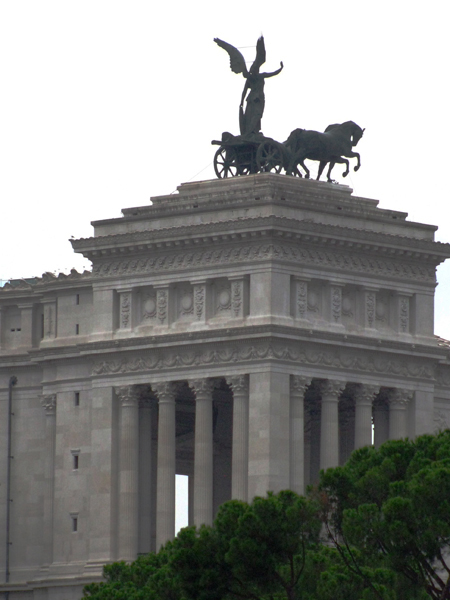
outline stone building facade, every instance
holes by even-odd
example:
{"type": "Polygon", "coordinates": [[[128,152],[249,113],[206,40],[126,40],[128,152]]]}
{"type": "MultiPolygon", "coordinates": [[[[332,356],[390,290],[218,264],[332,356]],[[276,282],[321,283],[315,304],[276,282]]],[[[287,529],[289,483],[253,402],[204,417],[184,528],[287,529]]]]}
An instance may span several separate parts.
{"type": "Polygon", "coordinates": [[[92,271],[13,282],[0,289],[0,537],[0,564],[8,569],[8,584],[0,583],[0,591],[9,591],[11,600],[79,599],[83,583],[100,578],[103,564],[154,550],[175,534],[175,474],[189,475],[189,517],[192,524],[211,523],[219,504],[231,498],[246,499],[287,488],[300,492],[317,480],[320,469],[343,463],[355,447],[447,428],[450,423],[450,357],[448,344],[433,334],[433,314],[436,266],[450,255],[450,245],[434,242],[435,227],[406,221],[407,214],[378,208],[377,201],[353,196],[350,188],[268,173],[230,179],[182,184],[175,195],[152,198],[152,205],[123,210],[122,218],[94,222],[95,237],[72,241],[74,249],[92,261],[92,271]],[[12,397],[11,431],[8,435],[8,398],[12,397]],[[8,500],[6,477],[10,467],[8,500]],[[9,388],[13,375],[19,382],[9,388]],[[6,530],[11,543],[6,551],[6,530]],[[8,440],[13,458],[8,460],[8,440]]]}

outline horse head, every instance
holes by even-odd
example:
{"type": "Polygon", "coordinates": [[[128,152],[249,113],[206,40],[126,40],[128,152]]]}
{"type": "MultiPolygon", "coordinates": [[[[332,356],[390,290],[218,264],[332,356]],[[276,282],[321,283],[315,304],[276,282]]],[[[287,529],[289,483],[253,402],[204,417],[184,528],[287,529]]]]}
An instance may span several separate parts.
{"type": "Polygon", "coordinates": [[[365,130],[365,128],[363,129],[360,127],[355,123],[351,121],[352,126],[352,146],[356,146],[362,137],[365,130]]]}

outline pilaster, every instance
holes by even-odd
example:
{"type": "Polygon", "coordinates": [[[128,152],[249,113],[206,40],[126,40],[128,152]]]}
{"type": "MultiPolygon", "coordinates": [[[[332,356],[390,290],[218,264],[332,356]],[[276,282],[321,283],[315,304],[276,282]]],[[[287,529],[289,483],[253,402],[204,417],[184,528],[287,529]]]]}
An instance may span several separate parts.
{"type": "Polygon", "coordinates": [[[45,488],[43,524],[44,548],[43,567],[46,568],[53,562],[53,517],[54,495],[54,480],[55,474],[54,470],[55,456],[56,428],[56,408],[57,398],[56,394],[42,395],[41,404],[45,411],[46,419],[46,446],[45,469],[45,488]]]}
{"type": "Polygon", "coordinates": [[[119,547],[118,551],[120,560],[131,561],[135,560],[138,552],[139,500],[139,427],[138,396],[135,386],[122,386],[114,388],[121,405],[120,450],[119,464],[120,466],[119,481],[119,547]]]}

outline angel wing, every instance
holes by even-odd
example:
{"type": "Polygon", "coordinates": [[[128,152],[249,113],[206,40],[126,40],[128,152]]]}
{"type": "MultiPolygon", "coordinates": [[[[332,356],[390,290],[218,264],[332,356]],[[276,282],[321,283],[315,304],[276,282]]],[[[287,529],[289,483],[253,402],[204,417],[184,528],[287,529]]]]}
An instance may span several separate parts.
{"type": "Polygon", "coordinates": [[[229,54],[230,60],[230,66],[232,71],[237,74],[242,73],[246,76],[248,73],[245,61],[243,56],[239,50],[230,44],[219,39],[220,38],[215,38],[214,41],[229,54]]]}
{"type": "Polygon", "coordinates": [[[254,62],[250,70],[252,72],[259,72],[259,68],[264,64],[266,60],[266,56],[265,45],[263,35],[257,40],[256,51],[256,57],[254,62]]]}

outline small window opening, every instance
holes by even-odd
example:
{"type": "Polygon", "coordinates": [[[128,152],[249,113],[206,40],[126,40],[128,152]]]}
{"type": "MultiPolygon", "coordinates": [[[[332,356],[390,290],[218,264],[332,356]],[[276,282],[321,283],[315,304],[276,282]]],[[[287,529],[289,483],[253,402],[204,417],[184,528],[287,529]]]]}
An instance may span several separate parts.
{"type": "Polygon", "coordinates": [[[75,392],[74,395],[74,406],[79,406],[80,404],[80,392],[75,392]]]}
{"type": "Polygon", "coordinates": [[[72,530],[73,532],[77,532],[78,530],[78,517],[72,517],[72,530]]]}
{"type": "Polygon", "coordinates": [[[76,294],[76,305],[79,305],[80,303],[80,294],[76,294]]]}
{"type": "Polygon", "coordinates": [[[76,453],[74,456],[73,454],[73,468],[74,470],[78,470],[79,466],[79,457],[76,453]]]}
{"type": "Polygon", "coordinates": [[[21,328],[17,328],[17,331],[20,332],[21,330],[21,328]]]}
{"type": "Polygon", "coordinates": [[[79,335],[79,324],[76,324],[76,335],[79,335]]]}

